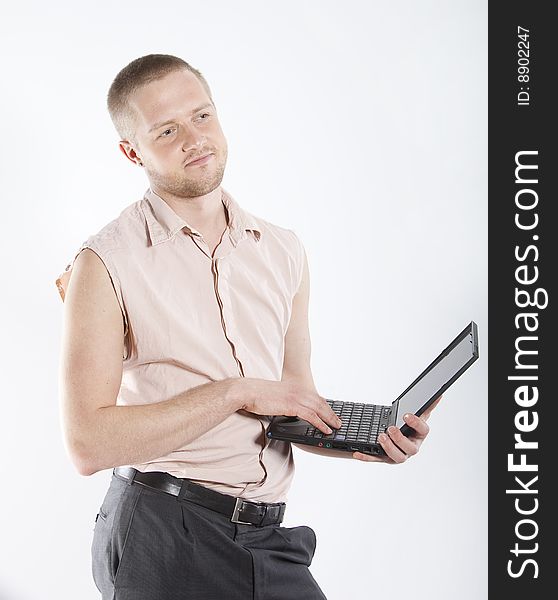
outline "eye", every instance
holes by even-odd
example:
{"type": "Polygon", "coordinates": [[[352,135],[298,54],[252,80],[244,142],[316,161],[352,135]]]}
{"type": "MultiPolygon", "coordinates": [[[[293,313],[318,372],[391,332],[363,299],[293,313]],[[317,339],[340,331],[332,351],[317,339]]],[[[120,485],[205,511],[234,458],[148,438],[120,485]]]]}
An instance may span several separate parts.
{"type": "Polygon", "coordinates": [[[205,120],[204,118],[211,116],[210,113],[202,113],[199,118],[203,120],[205,120]]]}
{"type": "Polygon", "coordinates": [[[174,128],[170,128],[166,130],[161,133],[160,137],[169,137],[166,135],[164,135],[168,132],[172,132],[174,128]]]}

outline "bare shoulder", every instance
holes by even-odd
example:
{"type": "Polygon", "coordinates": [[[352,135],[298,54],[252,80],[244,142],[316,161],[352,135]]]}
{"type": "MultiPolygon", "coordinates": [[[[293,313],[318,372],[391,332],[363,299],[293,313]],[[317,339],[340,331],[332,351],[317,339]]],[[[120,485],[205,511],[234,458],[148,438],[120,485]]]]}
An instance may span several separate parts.
{"type": "Polygon", "coordinates": [[[91,277],[108,278],[108,273],[105,265],[102,259],[93,249],[85,247],[74,260],[72,272],[73,271],[72,279],[77,272],[86,277],[91,277]]]}
{"type": "Polygon", "coordinates": [[[68,324],[73,325],[72,329],[73,333],[87,334],[90,341],[95,340],[100,346],[104,346],[108,343],[117,347],[117,352],[121,353],[122,349],[124,330],[122,315],[111,279],[103,260],[96,252],[88,248],[84,248],[74,260],[65,298],[65,311],[68,324]]]}
{"type": "Polygon", "coordinates": [[[68,301],[72,295],[86,301],[87,304],[94,303],[105,302],[118,308],[117,300],[108,271],[102,259],[96,252],[89,248],[84,248],[76,257],[73,264],[72,273],[68,290],[68,301]]]}

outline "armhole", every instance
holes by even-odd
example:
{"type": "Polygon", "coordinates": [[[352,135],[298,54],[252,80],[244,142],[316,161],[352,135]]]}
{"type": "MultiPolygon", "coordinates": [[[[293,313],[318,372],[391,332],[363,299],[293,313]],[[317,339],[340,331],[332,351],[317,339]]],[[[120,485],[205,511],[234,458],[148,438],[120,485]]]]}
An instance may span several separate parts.
{"type": "Polygon", "coordinates": [[[123,319],[124,327],[124,337],[126,337],[128,333],[128,322],[127,315],[122,297],[120,281],[118,277],[114,266],[107,255],[102,256],[101,253],[91,246],[85,246],[80,249],[80,253],[83,249],[87,248],[94,252],[98,256],[105,266],[108,273],[120,307],[123,319]]]}

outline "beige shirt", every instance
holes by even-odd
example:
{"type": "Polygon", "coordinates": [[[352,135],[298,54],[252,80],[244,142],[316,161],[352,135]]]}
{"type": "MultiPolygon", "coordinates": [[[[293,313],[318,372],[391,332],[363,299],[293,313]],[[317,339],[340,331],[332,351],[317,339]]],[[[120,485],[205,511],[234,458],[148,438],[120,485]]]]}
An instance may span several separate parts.
{"type": "MultiPolygon", "coordinates": [[[[73,262],[83,248],[90,248],[102,259],[110,275],[123,315],[125,343],[122,381],[116,405],[137,405],[164,401],[197,385],[226,378],[243,376],[273,380],[281,380],[286,330],[289,324],[293,299],[302,278],[304,249],[296,233],[249,214],[222,188],[222,201],[228,212],[228,226],[212,258],[208,247],[200,233],[191,227],[159,196],[149,188],[142,199],[124,209],[119,216],[83,243],[56,282],[62,301],[70,279],[73,262]]],[[[294,473],[294,463],[290,442],[266,439],[265,430],[271,418],[243,411],[238,411],[192,442],[160,458],[131,466],[141,471],[165,471],[177,477],[184,477],[221,492],[254,500],[272,502],[285,501],[294,473]]]]}

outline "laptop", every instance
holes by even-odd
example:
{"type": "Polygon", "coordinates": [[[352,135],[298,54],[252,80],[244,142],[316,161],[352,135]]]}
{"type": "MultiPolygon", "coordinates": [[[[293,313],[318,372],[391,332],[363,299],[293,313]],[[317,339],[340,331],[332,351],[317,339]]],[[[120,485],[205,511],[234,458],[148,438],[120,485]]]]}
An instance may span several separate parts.
{"type": "Polygon", "coordinates": [[[479,358],[478,339],[478,327],[472,320],[390,406],[327,399],[328,404],[342,421],[342,426],[328,434],[322,432],[307,421],[295,416],[274,416],[266,429],[266,437],[330,449],[343,450],[350,452],[357,451],[376,456],[386,454],[377,440],[379,435],[392,425],[399,427],[404,434],[409,435],[413,430],[402,420],[405,413],[413,413],[419,416],[465,372],[479,358]]]}

